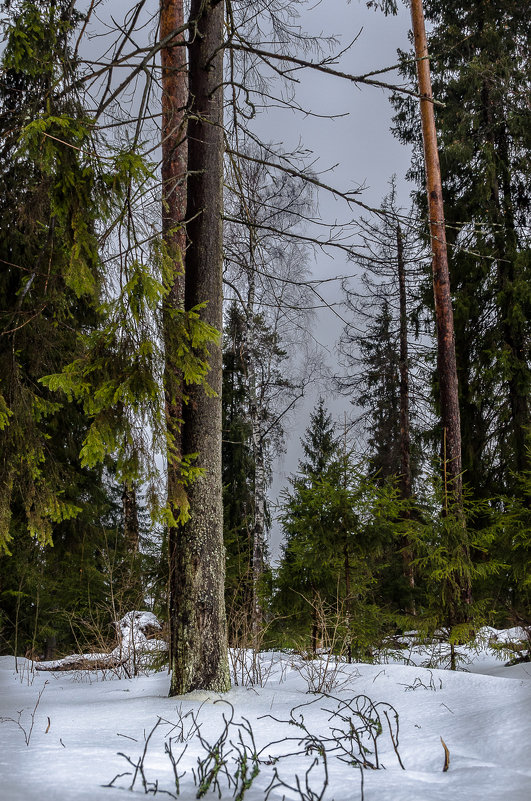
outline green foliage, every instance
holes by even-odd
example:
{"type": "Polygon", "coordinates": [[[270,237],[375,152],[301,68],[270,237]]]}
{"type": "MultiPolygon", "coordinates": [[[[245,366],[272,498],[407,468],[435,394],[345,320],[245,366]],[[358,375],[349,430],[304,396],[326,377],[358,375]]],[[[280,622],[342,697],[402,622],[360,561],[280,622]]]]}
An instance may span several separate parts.
{"type": "MultiPolygon", "coordinates": [[[[130,199],[153,178],[152,168],[128,145],[118,149],[105,142],[84,109],[84,97],[76,92],[76,65],[70,45],[80,17],[67,0],[50,3],[22,1],[9,3],[0,92],[0,181],[0,257],[3,266],[0,275],[0,540],[0,572],[6,641],[20,653],[34,641],[35,648],[44,649],[46,639],[57,639],[58,647],[76,648],[64,610],[86,622],[102,613],[108,622],[134,557],[127,553],[112,490],[121,477],[139,474],[144,443],[136,433],[146,428],[150,407],[160,408],[160,359],[150,325],[158,313],[163,288],[153,261],[147,269],[133,251],[121,257],[119,278],[111,263],[102,264],[101,248],[129,226],[130,199]]],[[[194,320],[182,323],[190,342],[199,349],[213,334],[194,320]]],[[[143,604],[142,598],[129,592],[128,603],[143,604]]],[[[187,471],[193,478],[192,458],[187,471]]]]}
{"type": "MultiPolygon", "coordinates": [[[[479,2],[467,5],[457,0],[425,0],[424,5],[428,24],[434,96],[444,104],[436,109],[449,248],[460,400],[464,475],[477,498],[486,498],[514,491],[516,475],[529,467],[525,450],[525,433],[530,424],[530,333],[531,305],[529,301],[530,269],[528,238],[529,219],[528,170],[531,142],[530,108],[524,99],[531,87],[528,6],[518,0],[479,2]]],[[[425,214],[425,194],[418,106],[414,99],[394,98],[396,131],[401,140],[416,146],[410,175],[418,185],[417,206],[425,214]]],[[[403,68],[412,76],[415,66],[411,63],[403,68]]]]}
{"type": "Polygon", "coordinates": [[[234,303],[228,311],[224,335],[223,362],[223,390],[222,394],[223,414],[222,465],[224,526],[224,541],[226,552],[226,572],[225,595],[231,638],[241,612],[247,614],[252,607],[253,580],[252,574],[253,530],[255,503],[254,485],[255,463],[252,446],[252,426],[249,415],[249,393],[247,356],[244,342],[245,320],[234,303]]]}
{"type": "Polygon", "coordinates": [[[139,547],[135,551],[124,536],[125,523],[118,489],[108,473],[98,485],[90,473],[86,471],[69,490],[68,500],[83,498],[83,506],[75,517],[58,523],[54,526],[53,545],[38,546],[28,537],[23,525],[12,525],[12,556],[0,556],[0,602],[3,612],[3,619],[0,624],[0,652],[23,655],[28,652],[38,657],[53,658],[67,653],[87,651],[91,648],[105,651],[115,638],[113,622],[132,609],[144,608],[147,602],[160,613],[165,610],[165,577],[160,575],[160,543],[156,540],[143,508],[139,509],[139,547]]]}
{"type": "Polygon", "coordinates": [[[318,610],[323,603],[331,608],[340,604],[349,635],[350,646],[359,654],[367,654],[370,641],[375,642],[389,626],[389,620],[380,596],[380,585],[386,547],[395,542],[398,535],[394,524],[400,513],[401,505],[396,488],[389,484],[378,483],[366,476],[347,453],[341,453],[331,420],[321,400],[312,417],[303,442],[306,460],[301,462],[299,474],[291,479],[292,489],[285,494],[281,520],[286,537],[282,560],[275,579],[276,587],[275,605],[278,613],[293,615],[292,625],[299,631],[310,626],[314,648],[319,634],[318,610]]]}
{"type": "Polygon", "coordinates": [[[283,433],[278,406],[278,397],[285,389],[288,393],[293,387],[282,371],[282,363],[286,355],[278,336],[271,328],[264,314],[245,313],[234,301],[227,311],[224,335],[223,360],[223,438],[222,449],[224,516],[224,539],[227,557],[226,564],[226,605],[229,610],[229,627],[237,620],[249,625],[253,614],[253,593],[256,588],[261,598],[260,607],[265,614],[270,595],[269,588],[270,576],[267,566],[267,555],[265,545],[265,531],[269,525],[269,513],[266,492],[271,480],[271,463],[273,450],[282,444],[283,433]],[[263,573],[257,587],[253,589],[256,573],[263,573]],[[255,538],[258,546],[255,551],[255,538]]]}
{"type": "Polygon", "coordinates": [[[437,477],[422,506],[417,505],[416,515],[402,523],[407,528],[407,538],[415,555],[416,597],[417,598],[415,626],[431,636],[438,630],[444,630],[450,642],[463,642],[472,639],[475,631],[486,623],[493,606],[493,598],[480,591],[492,579],[496,585],[507,566],[495,555],[493,547],[504,525],[503,517],[492,501],[475,499],[465,490],[462,511],[450,507],[442,515],[440,509],[445,506],[444,489],[437,477]]]}
{"type": "Polygon", "coordinates": [[[0,157],[0,252],[4,263],[0,279],[0,294],[3,319],[0,343],[1,407],[0,444],[3,455],[0,480],[5,490],[0,499],[2,526],[0,549],[11,537],[10,525],[17,527],[22,514],[29,532],[42,543],[50,541],[54,527],[77,513],[78,504],[66,500],[63,488],[74,482],[78,466],[58,434],[63,420],[75,428],[62,430],[65,440],[77,438],[84,426],[73,405],[61,403],[38,385],[42,375],[62,368],[78,351],[77,331],[88,331],[98,323],[97,305],[101,279],[94,226],[99,210],[95,176],[97,165],[80,154],[89,137],[91,127],[74,96],[63,91],[60,80],[68,52],[68,41],[78,16],[64,3],[55,4],[22,2],[11,4],[2,63],[4,78],[0,92],[3,147],[0,157]]]}

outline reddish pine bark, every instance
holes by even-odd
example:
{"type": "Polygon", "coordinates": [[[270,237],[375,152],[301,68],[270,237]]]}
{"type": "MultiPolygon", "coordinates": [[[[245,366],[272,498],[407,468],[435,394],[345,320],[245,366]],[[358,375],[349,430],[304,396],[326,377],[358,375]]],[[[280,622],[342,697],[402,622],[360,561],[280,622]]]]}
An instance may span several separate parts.
{"type": "Polygon", "coordinates": [[[446,497],[460,508],[462,504],[462,474],[460,420],[452,302],[451,298],[441,178],[426,35],[425,30],[422,0],[411,0],[411,12],[416,55],[424,151],[432,256],[433,280],[437,333],[438,355],[437,359],[441,418],[443,433],[443,475],[446,497]]]}
{"type": "MultiPolygon", "coordinates": [[[[185,40],[183,31],[172,37],[172,33],[181,29],[184,23],[183,0],[160,0],[160,15],[159,34],[161,42],[170,39],[161,50],[161,120],[162,234],[164,249],[165,280],[167,292],[163,306],[163,334],[165,354],[164,384],[166,428],[168,440],[167,453],[167,504],[174,520],[178,519],[181,507],[186,501],[185,489],[181,480],[180,465],[182,454],[181,431],[183,388],[183,379],[175,358],[180,334],[176,312],[184,308],[184,261],[186,246],[185,220],[186,212],[187,145],[186,140],[186,108],[188,100],[188,83],[185,40]]],[[[175,585],[179,528],[170,524],[168,535],[169,559],[169,602],[170,654],[176,649],[176,608],[178,604],[175,585]]]]}

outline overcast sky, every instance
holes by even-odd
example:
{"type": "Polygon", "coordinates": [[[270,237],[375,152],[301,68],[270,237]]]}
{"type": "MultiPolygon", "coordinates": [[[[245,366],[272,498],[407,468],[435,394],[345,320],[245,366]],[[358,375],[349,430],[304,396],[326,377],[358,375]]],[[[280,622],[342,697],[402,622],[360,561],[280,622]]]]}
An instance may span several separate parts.
{"type": "MultiPolygon", "coordinates": [[[[303,78],[298,97],[300,104],[320,114],[349,114],[339,119],[323,120],[282,112],[269,112],[261,117],[260,124],[264,139],[283,141],[288,149],[301,139],[319,160],[315,169],[324,170],[339,164],[324,180],[343,189],[365,186],[362,201],[377,207],[388,190],[389,179],[396,173],[401,204],[407,205],[410,188],[404,177],[409,166],[410,151],[399,143],[390,132],[392,111],[388,92],[373,87],[357,86],[350,82],[314,73],[303,78]]],[[[364,0],[323,0],[301,19],[301,25],[311,32],[340,33],[342,47],[358,36],[354,45],[342,59],[338,68],[352,74],[360,74],[396,64],[398,48],[408,49],[409,9],[402,4],[397,17],[385,17],[382,13],[367,9],[364,0]]],[[[315,386],[300,405],[291,421],[286,454],[275,463],[275,479],[269,495],[273,503],[277,500],[290,474],[296,470],[300,454],[300,439],[309,421],[309,415],[320,393],[324,395],[328,406],[335,418],[340,419],[351,410],[349,400],[336,394],[329,386],[315,386]]],[[[324,356],[333,372],[336,365],[335,345],[341,332],[342,323],[332,311],[325,309],[317,314],[311,333],[322,343],[324,356]]],[[[319,252],[309,265],[315,278],[356,273],[356,265],[347,261],[343,254],[337,252],[330,257],[319,252]]],[[[332,220],[348,216],[342,205],[321,192],[318,208],[323,219],[332,220]]],[[[339,282],[324,288],[327,301],[334,303],[341,299],[339,282]]],[[[277,525],[273,525],[270,544],[273,557],[277,556],[281,534],[277,525]]],[[[382,80],[392,83],[398,80],[397,73],[382,75],[382,80]]],[[[336,309],[342,316],[344,309],[336,309]]]]}
{"type": "MultiPolygon", "coordinates": [[[[365,186],[361,199],[370,206],[379,206],[388,189],[389,178],[396,173],[401,204],[407,205],[409,189],[404,180],[410,157],[409,150],[400,145],[390,132],[392,112],[388,92],[377,88],[357,85],[345,80],[307,71],[296,73],[300,81],[297,98],[300,105],[319,115],[346,115],[336,119],[320,119],[287,111],[270,110],[261,114],[257,123],[262,139],[280,144],[288,151],[301,143],[312,151],[313,171],[322,173],[337,165],[332,172],[325,172],[322,180],[343,190],[365,186]]],[[[410,24],[409,10],[402,2],[397,16],[386,17],[380,12],[367,9],[365,0],[311,0],[299,19],[302,30],[314,35],[339,36],[338,51],[357,39],[334,67],[350,74],[362,74],[393,65],[397,60],[397,48],[407,49],[410,24]]],[[[274,505],[287,481],[287,477],[296,470],[300,454],[300,438],[308,424],[310,413],[320,394],[324,395],[330,410],[338,420],[351,409],[348,399],[335,395],[329,380],[327,385],[314,386],[288,422],[287,453],[275,463],[275,479],[269,495],[274,505]]],[[[323,358],[332,372],[336,369],[335,347],[343,325],[330,308],[317,313],[312,324],[311,336],[321,343],[323,358]]],[[[108,46],[107,37],[101,38],[106,20],[112,30],[111,16],[120,20],[132,6],[127,0],[106,0],[98,6],[98,15],[94,23],[98,35],[86,42],[87,57],[92,58],[108,46]]],[[[320,252],[310,259],[308,266],[312,278],[327,278],[356,272],[356,264],[348,263],[344,254],[336,252],[329,256],[320,252]]],[[[350,213],[346,207],[322,192],[318,199],[319,213],[323,220],[348,219],[350,213]]],[[[143,12],[153,20],[138,36],[153,35],[158,5],[157,0],[149,0],[143,12]]],[[[341,300],[340,282],[327,284],[322,290],[328,302],[334,304],[341,300]]],[[[278,554],[280,531],[275,524],[271,539],[271,551],[274,556],[278,554]]],[[[381,79],[390,83],[399,82],[397,72],[382,74],[381,79]]],[[[345,311],[334,305],[340,315],[345,311]]]]}

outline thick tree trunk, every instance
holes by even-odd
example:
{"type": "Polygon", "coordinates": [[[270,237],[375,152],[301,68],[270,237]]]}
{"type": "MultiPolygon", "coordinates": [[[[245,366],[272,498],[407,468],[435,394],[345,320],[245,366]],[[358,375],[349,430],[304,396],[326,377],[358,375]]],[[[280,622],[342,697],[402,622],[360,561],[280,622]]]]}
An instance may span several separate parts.
{"type": "MultiPolygon", "coordinates": [[[[186,182],[187,170],[186,109],[188,101],[188,81],[184,33],[179,33],[161,51],[161,102],[162,108],[161,131],[162,223],[164,280],[167,291],[163,306],[163,334],[165,354],[164,384],[167,443],[167,505],[173,519],[169,526],[168,538],[169,558],[169,603],[170,653],[172,653],[176,635],[175,592],[176,550],[179,535],[177,521],[186,497],[180,471],[182,453],[181,432],[183,393],[183,377],[176,363],[180,335],[178,314],[184,307],[184,263],[186,244],[185,222],[186,216],[186,182]]],[[[164,40],[184,24],[183,0],[160,0],[160,39],[164,40]]]]}
{"type": "MultiPolygon", "coordinates": [[[[188,489],[191,518],[179,529],[174,553],[175,568],[172,574],[172,601],[173,633],[170,660],[172,673],[170,695],[176,695],[198,689],[225,691],[230,687],[224,593],[225,558],[223,542],[223,523],[221,461],[222,412],[221,403],[221,380],[222,356],[220,342],[210,346],[208,382],[217,395],[209,396],[200,385],[187,387],[188,401],[183,410],[183,453],[198,454],[195,464],[205,471],[188,489]]],[[[201,312],[204,321],[222,331],[222,220],[223,168],[223,39],[224,3],[205,0],[192,0],[190,14],[192,25],[188,50],[189,62],[188,183],[187,224],[188,246],[186,260],[185,306],[188,310],[201,303],[207,304],[201,312]]]]}
{"type": "Polygon", "coordinates": [[[454,600],[451,624],[467,621],[468,615],[468,606],[471,602],[471,586],[468,569],[470,559],[467,534],[463,511],[462,463],[459,401],[454,329],[445,228],[442,187],[426,36],[422,0],[411,0],[411,13],[416,53],[425,165],[432,255],[433,282],[438,346],[437,357],[442,435],[443,514],[455,515],[456,523],[460,529],[460,565],[455,575],[449,582],[449,590],[452,594],[454,585],[458,588],[458,596],[454,600]]]}
{"type": "Polygon", "coordinates": [[[424,151],[430,228],[438,350],[438,373],[443,441],[443,479],[448,503],[459,509],[462,505],[462,477],[460,419],[453,319],[445,229],[442,189],[428,55],[422,0],[411,0],[411,12],[416,54],[424,151]]]}

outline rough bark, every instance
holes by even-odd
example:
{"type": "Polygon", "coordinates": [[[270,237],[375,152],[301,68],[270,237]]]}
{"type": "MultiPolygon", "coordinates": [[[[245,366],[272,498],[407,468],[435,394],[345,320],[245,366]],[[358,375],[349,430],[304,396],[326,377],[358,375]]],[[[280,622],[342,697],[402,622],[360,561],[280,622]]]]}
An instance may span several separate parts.
{"type": "Polygon", "coordinates": [[[462,507],[462,473],[460,419],[453,319],[445,228],[442,188],[428,54],[422,0],[411,0],[411,13],[416,55],[424,152],[432,255],[433,280],[438,347],[437,356],[441,419],[443,431],[443,478],[446,495],[450,503],[458,508],[462,507]]]}
{"type": "MultiPolygon", "coordinates": [[[[184,500],[184,491],[180,477],[182,398],[182,376],[175,362],[178,342],[178,322],[175,312],[184,308],[184,259],[186,240],[184,224],[186,212],[186,179],[187,167],[186,124],[187,87],[186,56],[183,34],[178,34],[161,52],[162,119],[161,126],[162,232],[165,253],[164,263],[167,292],[163,306],[163,334],[165,353],[165,365],[164,380],[166,426],[168,439],[167,462],[167,496],[168,506],[174,517],[178,517],[180,508],[184,500]]],[[[182,0],[160,0],[160,38],[164,39],[174,31],[183,26],[184,16],[182,0]]],[[[169,537],[170,559],[170,572],[173,564],[172,551],[176,534],[175,526],[170,526],[169,537]]]]}
{"type": "MultiPolygon", "coordinates": [[[[178,530],[174,552],[175,565],[172,575],[172,637],[170,661],[172,673],[170,695],[176,695],[198,689],[225,691],[230,687],[224,593],[225,557],[224,553],[221,466],[222,411],[221,404],[221,342],[210,345],[208,382],[216,394],[211,396],[200,386],[188,387],[188,403],[183,408],[183,453],[198,454],[195,464],[205,471],[188,489],[191,518],[178,530]]],[[[189,65],[188,180],[186,220],[188,243],[186,259],[185,308],[189,309],[201,303],[207,304],[200,313],[205,321],[221,331],[222,323],[222,220],[223,154],[223,2],[192,0],[190,14],[192,24],[188,49],[189,65]]]]}
{"type": "MultiPolygon", "coordinates": [[[[175,358],[179,342],[179,329],[178,312],[184,308],[184,260],[186,245],[185,221],[186,217],[186,179],[187,171],[186,108],[188,100],[188,84],[185,39],[181,32],[161,50],[161,123],[162,233],[164,249],[164,278],[167,291],[163,306],[163,335],[165,355],[164,378],[166,428],[167,436],[167,505],[174,522],[178,520],[180,511],[186,499],[180,468],[182,454],[181,429],[183,394],[183,378],[175,358]]],[[[174,31],[180,29],[184,23],[183,0],[160,0],[160,39],[164,40],[174,31]]],[[[178,537],[178,526],[170,523],[168,534],[169,562],[169,615],[171,652],[175,638],[175,598],[174,579],[176,567],[176,545],[178,537]]]]}
{"type": "Polygon", "coordinates": [[[472,600],[470,579],[468,573],[469,554],[468,541],[463,508],[462,464],[460,418],[455,340],[445,228],[442,187],[426,36],[422,0],[411,0],[411,13],[416,53],[425,166],[432,255],[432,265],[437,337],[437,363],[442,431],[443,515],[453,515],[460,530],[460,566],[456,574],[449,582],[449,592],[453,594],[456,587],[458,596],[454,601],[451,624],[465,622],[468,617],[468,607],[472,600]]]}

